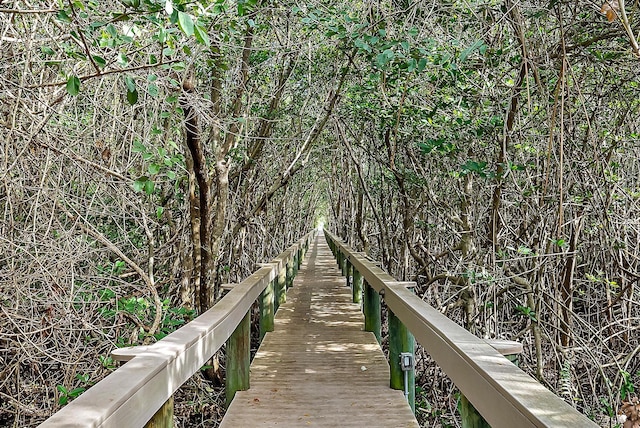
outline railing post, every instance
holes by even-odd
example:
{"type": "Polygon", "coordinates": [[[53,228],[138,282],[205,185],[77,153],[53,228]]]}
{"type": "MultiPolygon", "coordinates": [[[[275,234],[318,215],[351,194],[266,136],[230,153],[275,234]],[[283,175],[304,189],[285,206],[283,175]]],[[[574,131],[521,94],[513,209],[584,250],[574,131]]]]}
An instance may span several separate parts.
{"type": "Polygon", "coordinates": [[[260,307],[260,317],[259,321],[260,335],[260,340],[261,342],[266,333],[274,331],[275,300],[274,291],[274,284],[277,280],[271,280],[261,294],[259,301],[260,307]]]}
{"type": "MultiPolygon", "coordinates": [[[[491,428],[490,424],[485,420],[469,400],[462,394],[460,394],[460,412],[462,420],[461,424],[463,428],[491,428]]],[[[521,343],[513,341],[501,340],[488,340],[486,341],[506,358],[517,366],[519,365],[519,354],[523,352],[523,347],[521,343]]]]}
{"type": "Polygon", "coordinates": [[[291,261],[293,266],[292,267],[293,272],[292,274],[292,278],[296,278],[294,277],[298,275],[297,274],[299,267],[299,250],[297,249],[293,252],[291,261]]]}
{"type": "Polygon", "coordinates": [[[293,282],[295,274],[295,264],[294,256],[293,256],[287,261],[286,268],[286,288],[287,290],[293,286],[293,282]]]}
{"type": "Polygon", "coordinates": [[[346,277],[347,269],[347,265],[348,261],[346,256],[347,255],[342,252],[341,253],[341,267],[340,265],[341,270],[341,274],[346,277]]]}
{"type": "Polygon", "coordinates": [[[352,277],[353,267],[350,261],[351,260],[346,259],[345,268],[346,285],[351,288],[352,288],[352,277]]]}
{"type": "Polygon", "coordinates": [[[378,342],[381,343],[381,304],[380,295],[364,280],[364,302],[363,302],[365,321],[365,331],[372,332],[375,336],[378,342]]]}
{"type": "Polygon", "coordinates": [[[145,428],[173,428],[174,426],[173,413],[174,415],[174,400],[172,395],[163,405],[153,416],[145,425],[145,428]]]}
{"type": "Polygon", "coordinates": [[[236,391],[249,389],[250,357],[251,311],[248,311],[227,341],[226,352],[226,406],[228,407],[235,395],[236,391]]]}
{"type": "Polygon", "coordinates": [[[276,305],[276,312],[280,305],[286,302],[286,277],[287,269],[285,265],[279,270],[276,289],[276,301],[275,299],[276,305]]]}
{"type": "Polygon", "coordinates": [[[409,353],[414,354],[415,339],[411,333],[395,314],[389,308],[388,313],[389,347],[390,385],[391,389],[403,390],[408,393],[407,400],[413,412],[415,413],[415,372],[413,369],[407,372],[406,376],[400,365],[401,353],[409,353]],[[407,384],[405,386],[405,376],[407,384]]]}
{"type": "Polygon", "coordinates": [[[302,266],[302,263],[304,255],[304,248],[302,245],[301,248],[298,249],[297,254],[297,267],[296,272],[299,271],[302,266]]]}
{"type": "Polygon", "coordinates": [[[353,298],[353,302],[362,305],[363,283],[363,278],[359,271],[352,266],[353,276],[353,288],[352,292],[353,298]]]}
{"type": "MultiPolygon", "coordinates": [[[[174,413],[174,400],[172,395],[150,419],[145,425],[145,428],[174,428],[174,423],[173,417],[174,413]]],[[[111,356],[114,360],[123,364],[135,357],[136,355],[145,351],[149,347],[145,346],[135,346],[128,348],[117,348],[111,352],[111,356]]]]}

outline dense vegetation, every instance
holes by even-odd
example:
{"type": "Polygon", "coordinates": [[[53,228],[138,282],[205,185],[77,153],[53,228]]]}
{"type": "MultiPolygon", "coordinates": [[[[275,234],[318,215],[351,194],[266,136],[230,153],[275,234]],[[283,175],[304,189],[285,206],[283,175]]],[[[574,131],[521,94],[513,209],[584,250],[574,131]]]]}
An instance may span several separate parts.
{"type": "MultiPolygon", "coordinates": [[[[417,280],[421,297],[479,336],[520,340],[526,345],[521,367],[603,426],[614,426],[640,379],[638,283],[640,276],[640,193],[638,4],[618,1],[551,0],[542,2],[509,0],[329,2],[325,1],[35,0],[0,2],[0,209],[0,426],[34,426],[115,368],[108,352],[115,347],[156,341],[217,302],[221,284],[241,279],[320,222],[378,260],[399,280],[417,280]]],[[[418,416],[425,426],[455,426],[456,390],[419,349],[418,416]]],[[[176,409],[179,426],[196,426],[219,417],[216,383],[222,374],[217,362],[181,390],[176,409]]]]}

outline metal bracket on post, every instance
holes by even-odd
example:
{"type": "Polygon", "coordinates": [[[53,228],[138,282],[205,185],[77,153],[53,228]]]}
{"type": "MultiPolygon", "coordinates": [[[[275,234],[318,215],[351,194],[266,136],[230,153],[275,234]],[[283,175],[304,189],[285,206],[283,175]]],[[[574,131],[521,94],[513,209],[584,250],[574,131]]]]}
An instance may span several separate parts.
{"type": "Polygon", "coordinates": [[[408,401],[409,398],[408,381],[408,376],[409,372],[413,370],[415,366],[415,362],[414,355],[408,352],[402,352],[400,355],[400,365],[404,375],[404,394],[408,401]]]}

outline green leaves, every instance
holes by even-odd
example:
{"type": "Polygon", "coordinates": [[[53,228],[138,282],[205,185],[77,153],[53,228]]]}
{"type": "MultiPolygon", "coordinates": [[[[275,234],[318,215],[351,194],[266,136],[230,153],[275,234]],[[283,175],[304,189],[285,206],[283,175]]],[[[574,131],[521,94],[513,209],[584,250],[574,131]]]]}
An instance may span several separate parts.
{"type": "Polygon", "coordinates": [[[242,16],[246,15],[249,11],[253,9],[257,3],[257,0],[238,0],[237,4],[237,8],[238,16],[242,16]]]}
{"type": "Polygon", "coordinates": [[[486,53],[487,47],[483,40],[478,40],[461,52],[459,56],[459,62],[461,63],[465,61],[469,56],[478,51],[482,54],[486,53]]]}
{"type": "Polygon", "coordinates": [[[190,15],[181,11],[177,11],[178,25],[179,27],[185,35],[189,37],[193,35],[195,30],[194,27],[194,23],[190,15]]]}
{"type": "Polygon", "coordinates": [[[390,49],[386,49],[385,51],[377,55],[375,59],[376,65],[381,68],[385,68],[388,63],[392,61],[395,57],[395,55],[394,51],[390,49]]]}
{"type": "Polygon", "coordinates": [[[66,87],[67,92],[72,96],[77,96],[79,92],[80,88],[80,79],[75,75],[73,75],[68,78],[67,82],[66,87]]]}
{"type": "Polygon", "coordinates": [[[474,173],[478,174],[481,178],[487,178],[489,174],[486,170],[488,162],[484,161],[475,161],[469,160],[465,163],[461,167],[463,174],[474,173]]]}
{"type": "Polygon", "coordinates": [[[135,82],[132,76],[128,75],[127,74],[124,78],[125,83],[127,90],[127,99],[130,105],[133,105],[137,102],[138,98],[138,92],[136,88],[135,82]]]}
{"type": "Polygon", "coordinates": [[[154,175],[159,173],[160,171],[160,165],[156,164],[157,163],[153,163],[148,166],[148,168],[149,174],[154,175]]]}
{"type": "Polygon", "coordinates": [[[194,33],[197,41],[201,44],[208,47],[210,46],[210,40],[205,29],[199,25],[194,26],[194,33]]]}
{"type": "Polygon", "coordinates": [[[152,195],[155,189],[155,183],[146,176],[142,176],[133,182],[133,187],[136,192],[140,192],[144,191],[148,195],[152,195]]]}
{"type": "Polygon", "coordinates": [[[528,306],[516,305],[515,308],[516,312],[521,316],[529,319],[534,322],[538,322],[536,314],[534,310],[528,306]]]}
{"type": "MultiPolygon", "coordinates": [[[[147,175],[143,175],[133,182],[133,189],[137,192],[143,192],[150,196],[154,194],[156,182],[161,183],[164,175],[170,180],[175,180],[177,177],[175,170],[184,167],[184,158],[179,154],[170,154],[168,150],[163,147],[151,148],[144,145],[139,139],[135,139],[133,143],[132,152],[141,154],[144,162],[150,162],[147,166],[147,175]]],[[[174,150],[179,151],[178,146],[172,141],[168,141],[174,150]]]]}
{"type": "Polygon", "coordinates": [[[71,18],[68,13],[64,10],[59,10],[57,14],[56,15],[56,19],[62,22],[69,23],[72,21],[71,18]]]}
{"type": "MultiPolygon", "coordinates": [[[[191,14],[180,10],[174,9],[172,3],[168,0],[165,5],[165,10],[170,16],[171,22],[176,25],[182,32],[187,37],[195,36],[197,42],[208,47],[210,44],[210,39],[204,26],[200,23],[195,23],[191,14]]],[[[175,37],[171,35],[171,30],[160,28],[157,34],[157,38],[160,43],[165,43],[168,39],[172,39],[175,37]]],[[[190,52],[185,52],[189,55],[190,55],[190,52]]]]}
{"type": "Polygon", "coordinates": [[[92,57],[94,61],[100,68],[104,68],[106,65],[106,60],[102,57],[97,55],[93,55],[92,57]]]}

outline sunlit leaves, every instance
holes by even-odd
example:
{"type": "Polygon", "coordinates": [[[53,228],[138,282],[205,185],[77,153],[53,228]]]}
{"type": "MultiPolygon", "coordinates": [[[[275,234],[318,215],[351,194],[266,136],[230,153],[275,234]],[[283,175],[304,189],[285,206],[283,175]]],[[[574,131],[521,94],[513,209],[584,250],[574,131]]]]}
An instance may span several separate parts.
{"type": "Polygon", "coordinates": [[[199,25],[194,26],[194,32],[196,39],[199,43],[208,47],[210,46],[210,40],[207,34],[205,29],[199,25]]]}
{"type": "Polygon", "coordinates": [[[149,174],[154,175],[159,173],[160,169],[160,165],[153,163],[148,166],[148,170],[149,174]]]}
{"type": "Polygon", "coordinates": [[[177,16],[178,14],[178,25],[184,34],[189,37],[194,35],[194,23],[191,16],[187,13],[178,10],[177,16]]]}
{"type": "Polygon", "coordinates": [[[171,0],[166,0],[165,7],[165,11],[168,15],[172,15],[174,10],[173,8],[173,4],[171,0]]]}

